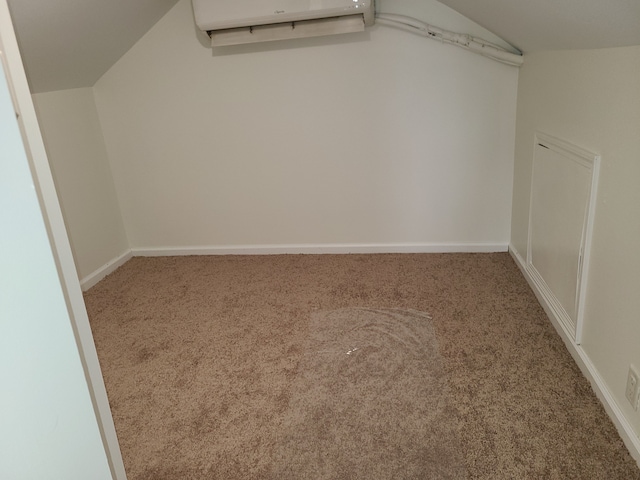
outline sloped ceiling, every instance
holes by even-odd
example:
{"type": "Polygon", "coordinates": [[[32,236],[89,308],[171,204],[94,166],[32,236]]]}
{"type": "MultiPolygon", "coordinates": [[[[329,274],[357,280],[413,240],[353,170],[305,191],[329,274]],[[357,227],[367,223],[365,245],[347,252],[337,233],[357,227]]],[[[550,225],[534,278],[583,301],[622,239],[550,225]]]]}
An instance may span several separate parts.
{"type": "Polygon", "coordinates": [[[640,0],[438,0],[479,24],[525,53],[547,50],[582,49],[592,49],[636,45],[640,45],[640,0]]]}
{"type": "MultiPolygon", "coordinates": [[[[33,93],[91,86],[179,0],[8,0],[31,88],[33,93]]],[[[640,45],[640,0],[438,0],[443,4],[461,13],[526,53],[541,50],[596,48],[633,45],[640,45]]]]}
{"type": "Polygon", "coordinates": [[[91,86],[163,16],[176,4],[178,0],[8,0],[9,6],[30,85],[32,93],[91,86]]]}

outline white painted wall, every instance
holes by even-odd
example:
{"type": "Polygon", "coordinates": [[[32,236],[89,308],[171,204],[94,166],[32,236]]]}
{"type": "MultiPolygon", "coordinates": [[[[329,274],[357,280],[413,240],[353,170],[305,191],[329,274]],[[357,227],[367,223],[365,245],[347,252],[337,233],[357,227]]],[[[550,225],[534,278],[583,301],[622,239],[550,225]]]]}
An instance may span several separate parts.
{"type": "Polygon", "coordinates": [[[79,278],[84,278],[129,249],[111,173],[91,87],[36,94],[33,98],[68,231],[79,278]]]}
{"type": "Polygon", "coordinates": [[[365,34],[236,47],[214,54],[194,25],[190,1],[182,0],[94,85],[96,103],[128,238],[133,249],[258,245],[378,244],[395,245],[508,244],[510,231],[514,126],[518,70],[463,50],[379,25],[365,34]]]}
{"type": "Polygon", "coordinates": [[[640,432],[640,412],[633,411],[624,394],[629,363],[640,369],[640,253],[638,246],[640,230],[640,46],[611,49],[549,52],[526,55],[519,82],[513,208],[512,245],[522,256],[526,255],[530,185],[535,131],[541,131],[564,139],[602,155],[599,190],[596,211],[582,345],[582,350],[598,372],[622,413],[635,432],[636,440],[640,432]]]}

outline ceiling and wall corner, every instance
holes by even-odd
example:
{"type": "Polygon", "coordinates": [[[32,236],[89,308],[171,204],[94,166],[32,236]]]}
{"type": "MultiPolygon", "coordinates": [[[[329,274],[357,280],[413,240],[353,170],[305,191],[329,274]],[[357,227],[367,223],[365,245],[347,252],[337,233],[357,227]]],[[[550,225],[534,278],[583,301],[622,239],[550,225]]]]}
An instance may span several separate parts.
{"type": "MultiPolygon", "coordinates": [[[[28,0],[8,0],[30,83],[32,93],[92,86],[109,68],[176,4],[178,0],[28,0]]],[[[505,45],[509,43],[526,53],[544,50],[599,48],[634,45],[640,44],[640,2],[633,0],[570,0],[559,2],[552,0],[487,0],[480,2],[473,0],[408,0],[400,1],[378,0],[376,9],[389,13],[406,14],[411,11],[420,19],[428,23],[433,22],[432,14],[443,24],[432,23],[439,27],[456,31],[452,26],[459,22],[458,12],[491,32],[487,40],[505,45]]],[[[476,26],[466,33],[482,37],[482,27],[476,26]]]]}
{"type": "Polygon", "coordinates": [[[434,0],[376,0],[376,9],[377,13],[401,15],[413,17],[427,23],[431,23],[439,28],[453,32],[464,33],[476,37],[482,38],[487,41],[500,46],[505,49],[514,52],[518,51],[511,45],[503,39],[481,26],[476,22],[438,1],[434,0]]]}
{"type": "Polygon", "coordinates": [[[439,1],[478,23],[525,53],[550,50],[592,49],[640,45],[640,3],[636,0],[509,0],[439,0],[439,1]]]}
{"type": "Polygon", "coordinates": [[[178,0],[28,0],[8,0],[9,5],[30,85],[31,92],[35,93],[91,86],[175,4],[178,0]]]}

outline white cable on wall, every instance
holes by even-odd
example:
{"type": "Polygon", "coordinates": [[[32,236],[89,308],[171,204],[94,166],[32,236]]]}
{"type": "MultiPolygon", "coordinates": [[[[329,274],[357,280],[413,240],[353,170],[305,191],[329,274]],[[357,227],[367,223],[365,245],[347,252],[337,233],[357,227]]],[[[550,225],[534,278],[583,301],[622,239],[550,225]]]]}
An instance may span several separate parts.
{"type": "Polygon", "coordinates": [[[376,23],[397,28],[429,38],[461,47],[505,64],[513,66],[520,67],[524,61],[522,55],[512,53],[496,45],[479,38],[468,35],[448,31],[425,23],[411,17],[400,15],[392,14],[376,13],[376,23]]]}

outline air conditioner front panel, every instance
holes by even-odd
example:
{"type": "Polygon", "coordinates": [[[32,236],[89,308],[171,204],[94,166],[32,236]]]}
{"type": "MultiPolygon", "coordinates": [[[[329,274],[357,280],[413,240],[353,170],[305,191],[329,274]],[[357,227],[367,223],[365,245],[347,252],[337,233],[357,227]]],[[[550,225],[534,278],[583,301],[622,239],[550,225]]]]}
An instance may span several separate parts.
{"type": "Polygon", "coordinates": [[[211,31],[235,28],[336,17],[351,15],[363,15],[367,24],[372,16],[372,0],[193,0],[194,14],[197,26],[204,31],[211,31]]]}
{"type": "Polygon", "coordinates": [[[266,25],[212,31],[210,37],[212,47],[216,47],[290,39],[359,32],[364,31],[364,22],[360,16],[342,16],[295,22],[295,26],[290,23],[282,23],[266,25]]]}

